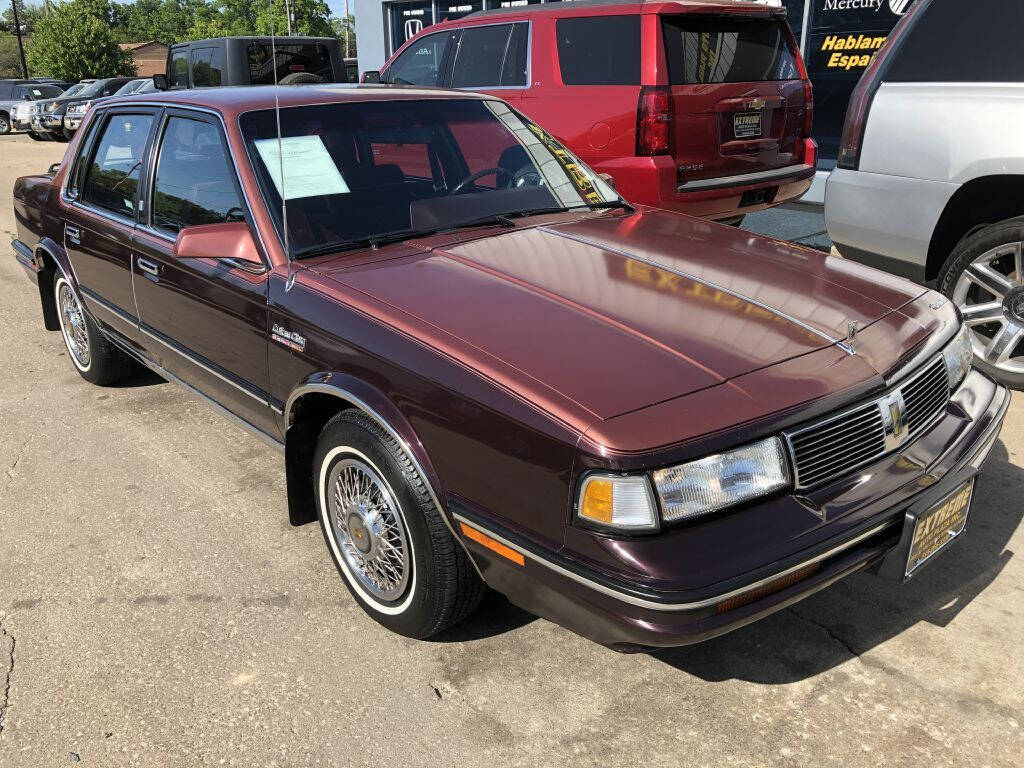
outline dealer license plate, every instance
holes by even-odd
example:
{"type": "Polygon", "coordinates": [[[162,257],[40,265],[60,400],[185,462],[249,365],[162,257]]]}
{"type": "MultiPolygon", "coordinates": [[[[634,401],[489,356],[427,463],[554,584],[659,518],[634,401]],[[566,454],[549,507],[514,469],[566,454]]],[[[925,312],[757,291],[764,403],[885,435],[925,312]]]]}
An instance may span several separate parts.
{"type": "Polygon", "coordinates": [[[736,138],[758,137],[762,135],[762,114],[759,110],[758,112],[748,112],[738,113],[734,115],[734,134],[736,138]]]}
{"type": "Polygon", "coordinates": [[[908,576],[962,533],[966,525],[975,482],[973,478],[950,494],[920,517],[916,522],[905,574],[908,576]]]}

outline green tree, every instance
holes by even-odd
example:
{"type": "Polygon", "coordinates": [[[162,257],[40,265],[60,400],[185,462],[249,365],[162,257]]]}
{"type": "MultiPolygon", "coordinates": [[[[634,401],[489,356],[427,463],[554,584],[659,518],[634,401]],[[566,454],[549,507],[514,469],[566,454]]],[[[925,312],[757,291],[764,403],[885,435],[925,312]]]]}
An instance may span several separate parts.
{"type": "Polygon", "coordinates": [[[330,21],[334,36],[338,37],[340,41],[343,54],[347,57],[353,57],[357,56],[357,52],[355,28],[355,16],[351,13],[346,16],[332,18],[330,21]]]}
{"type": "Polygon", "coordinates": [[[0,34],[0,78],[21,78],[23,74],[21,66],[21,62],[16,38],[13,36],[0,34]]]}
{"type": "Polygon", "coordinates": [[[117,11],[108,0],[73,0],[59,5],[38,21],[27,53],[29,68],[36,75],[43,75],[73,81],[88,77],[104,77],[135,74],[135,67],[130,54],[120,48],[112,26],[117,11]]]}
{"type": "Polygon", "coordinates": [[[139,42],[153,40],[168,44],[189,39],[188,31],[195,25],[203,20],[215,15],[217,10],[204,0],[136,0],[134,3],[123,5],[124,13],[123,24],[117,28],[117,35],[122,42],[139,42]]]}
{"type": "Polygon", "coordinates": [[[334,36],[334,31],[331,25],[329,8],[323,0],[291,0],[286,4],[285,0],[218,0],[213,12],[197,20],[188,31],[187,38],[194,39],[232,35],[286,35],[288,30],[288,18],[285,5],[290,5],[293,19],[292,32],[297,35],[308,36],[334,36]]]}
{"type": "MultiPolygon", "coordinates": [[[[23,35],[30,35],[33,31],[35,24],[43,14],[42,6],[28,5],[22,0],[15,0],[17,7],[18,19],[21,26],[23,35]]],[[[0,15],[0,27],[14,34],[14,15],[10,0],[0,0],[6,7],[0,15]]]]}

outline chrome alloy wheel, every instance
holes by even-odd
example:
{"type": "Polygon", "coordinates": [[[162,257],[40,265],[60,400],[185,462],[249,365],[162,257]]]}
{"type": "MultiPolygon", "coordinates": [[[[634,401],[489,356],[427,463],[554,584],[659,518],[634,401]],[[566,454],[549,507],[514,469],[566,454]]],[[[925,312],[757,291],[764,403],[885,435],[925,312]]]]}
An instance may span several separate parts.
{"type": "Polygon", "coordinates": [[[375,469],[359,458],[345,457],[331,468],[326,488],[329,493],[328,505],[330,525],[340,553],[349,572],[357,578],[363,588],[379,601],[390,602],[399,599],[408,586],[411,570],[411,550],[402,513],[391,489],[375,469]]]}
{"type": "Polygon", "coordinates": [[[1023,242],[1012,242],[997,246],[977,257],[958,278],[951,296],[962,312],[965,325],[971,328],[975,356],[997,369],[1014,374],[1024,373],[1024,285],[1023,242]]]}
{"type": "Polygon", "coordinates": [[[58,300],[62,331],[69,351],[80,369],[87,370],[91,362],[87,329],[82,307],[70,286],[67,282],[62,280],[58,290],[58,300]]]}

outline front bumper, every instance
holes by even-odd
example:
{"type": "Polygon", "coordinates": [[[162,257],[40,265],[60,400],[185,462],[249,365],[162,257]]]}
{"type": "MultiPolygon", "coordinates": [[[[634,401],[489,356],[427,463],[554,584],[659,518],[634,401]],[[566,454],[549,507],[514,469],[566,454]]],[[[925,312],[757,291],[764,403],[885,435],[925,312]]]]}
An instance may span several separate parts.
{"type": "MultiPolygon", "coordinates": [[[[888,572],[907,547],[907,513],[947,494],[975,474],[995,444],[1010,401],[1009,390],[973,370],[952,399],[946,417],[900,453],[925,450],[917,444],[930,440],[940,446],[926,470],[897,491],[868,500],[846,514],[843,533],[726,582],[687,592],[657,591],[639,583],[615,579],[562,553],[546,551],[469,509],[454,504],[452,510],[458,522],[478,530],[520,557],[521,564],[472,538],[465,539],[487,583],[527,610],[548,618],[602,644],[620,648],[679,646],[705,640],[741,627],[800,600],[853,573],[870,568],[880,568],[889,557],[888,572]]],[[[859,471],[870,477],[872,466],[859,471]]]]}
{"type": "Polygon", "coordinates": [[[84,117],[83,115],[69,115],[64,117],[63,122],[63,127],[70,131],[74,131],[78,129],[84,117]]]}
{"type": "Polygon", "coordinates": [[[21,132],[32,130],[32,126],[31,117],[20,118],[16,116],[12,118],[11,123],[13,130],[21,132]]]}

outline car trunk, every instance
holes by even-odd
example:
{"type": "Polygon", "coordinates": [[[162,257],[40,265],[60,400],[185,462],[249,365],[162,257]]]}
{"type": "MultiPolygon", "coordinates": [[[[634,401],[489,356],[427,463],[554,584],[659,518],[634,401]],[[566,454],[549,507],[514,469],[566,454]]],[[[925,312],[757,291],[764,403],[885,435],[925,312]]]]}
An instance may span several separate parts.
{"type": "Polygon", "coordinates": [[[807,101],[800,60],[785,22],[781,18],[683,14],[661,17],[662,37],[667,65],[673,126],[673,153],[678,169],[679,182],[766,171],[803,161],[807,101]]]}

